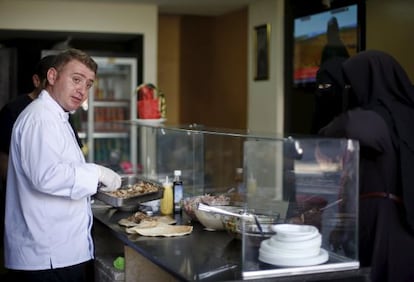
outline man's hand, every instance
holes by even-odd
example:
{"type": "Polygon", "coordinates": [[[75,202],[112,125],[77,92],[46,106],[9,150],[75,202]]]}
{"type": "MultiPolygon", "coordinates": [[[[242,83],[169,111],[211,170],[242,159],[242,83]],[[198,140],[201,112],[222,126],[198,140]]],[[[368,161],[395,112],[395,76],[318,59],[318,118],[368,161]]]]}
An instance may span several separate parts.
{"type": "Polygon", "coordinates": [[[121,177],[117,173],[110,169],[100,165],[97,165],[99,170],[99,177],[98,179],[104,186],[100,188],[101,191],[108,192],[114,191],[121,187],[121,177]]]}

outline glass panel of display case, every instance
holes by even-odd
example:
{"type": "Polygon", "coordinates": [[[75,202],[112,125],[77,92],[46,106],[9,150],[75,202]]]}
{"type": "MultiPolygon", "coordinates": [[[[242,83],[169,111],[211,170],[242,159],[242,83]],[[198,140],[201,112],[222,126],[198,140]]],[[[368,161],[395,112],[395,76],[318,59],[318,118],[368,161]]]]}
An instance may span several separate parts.
{"type": "Polygon", "coordinates": [[[161,180],[168,176],[172,178],[174,170],[181,170],[184,184],[184,196],[188,197],[197,195],[225,193],[230,190],[235,188],[235,182],[234,180],[236,168],[242,167],[242,159],[243,144],[246,138],[244,135],[225,135],[212,132],[199,131],[194,125],[188,127],[176,128],[165,126],[160,127],[156,126],[142,126],[138,124],[139,154],[138,159],[141,172],[144,176],[161,180]]]}
{"type": "Polygon", "coordinates": [[[253,219],[243,220],[240,224],[242,235],[242,273],[244,278],[262,278],[346,270],[359,268],[357,232],[358,212],[358,173],[359,145],[356,141],[340,139],[296,139],[289,138],[278,140],[247,140],[244,144],[244,160],[245,180],[247,188],[246,203],[247,210],[259,217],[264,216],[273,218],[272,222],[259,220],[259,225],[253,219]]]}

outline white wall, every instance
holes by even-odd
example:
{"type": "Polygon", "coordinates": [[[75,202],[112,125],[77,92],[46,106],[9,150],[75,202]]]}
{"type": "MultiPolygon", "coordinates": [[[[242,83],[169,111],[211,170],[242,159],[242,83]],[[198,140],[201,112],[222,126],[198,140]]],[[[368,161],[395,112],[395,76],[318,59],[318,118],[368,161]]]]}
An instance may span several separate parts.
{"type": "Polygon", "coordinates": [[[284,43],[284,0],[258,0],[249,5],[248,26],[248,118],[247,128],[253,132],[278,133],[283,133],[284,115],[284,43]],[[271,26],[269,49],[269,80],[254,81],[255,39],[255,27],[267,23],[271,26]]]}
{"type": "Polygon", "coordinates": [[[118,3],[117,1],[107,2],[97,2],[85,0],[81,1],[59,0],[0,0],[0,29],[25,30],[54,31],[95,32],[99,32],[140,34],[144,35],[143,81],[157,83],[157,59],[158,7],[153,5],[148,5],[129,3],[118,3]]]}

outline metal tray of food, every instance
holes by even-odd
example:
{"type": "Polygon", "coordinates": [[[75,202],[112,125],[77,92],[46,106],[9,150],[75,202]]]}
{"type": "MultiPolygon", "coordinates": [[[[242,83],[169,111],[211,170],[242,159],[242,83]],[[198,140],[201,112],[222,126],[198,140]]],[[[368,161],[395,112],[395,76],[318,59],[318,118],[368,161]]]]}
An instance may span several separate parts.
{"type": "Polygon", "coordinates": [[[133,175],[129,175],[125,176],[122,176],[121,188],[113,192],[107,192],[99,191],[95,194],[95,198],[105,203],[114,207],[127,207],[139,205],[141,203],[150,201],[162,198],[164,189],[161,183],[133,175]]]}

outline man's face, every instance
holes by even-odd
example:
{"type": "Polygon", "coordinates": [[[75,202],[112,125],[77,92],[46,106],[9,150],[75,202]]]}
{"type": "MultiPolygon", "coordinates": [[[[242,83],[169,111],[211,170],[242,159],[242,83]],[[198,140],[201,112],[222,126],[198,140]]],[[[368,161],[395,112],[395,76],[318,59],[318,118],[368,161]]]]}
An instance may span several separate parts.
{"type": "Polygon", "coordinates": [[[48,90],[50,94],[59,104],[65,111],[73,111],[79,108],[84,101],[88,98],[89,91],[93,84],[95,79],[95,73],[78,60],[73,60],[68,63],[60,70],[53,68],[49,69],[48,74],[48,79],[49,85],[48,90]]]}

